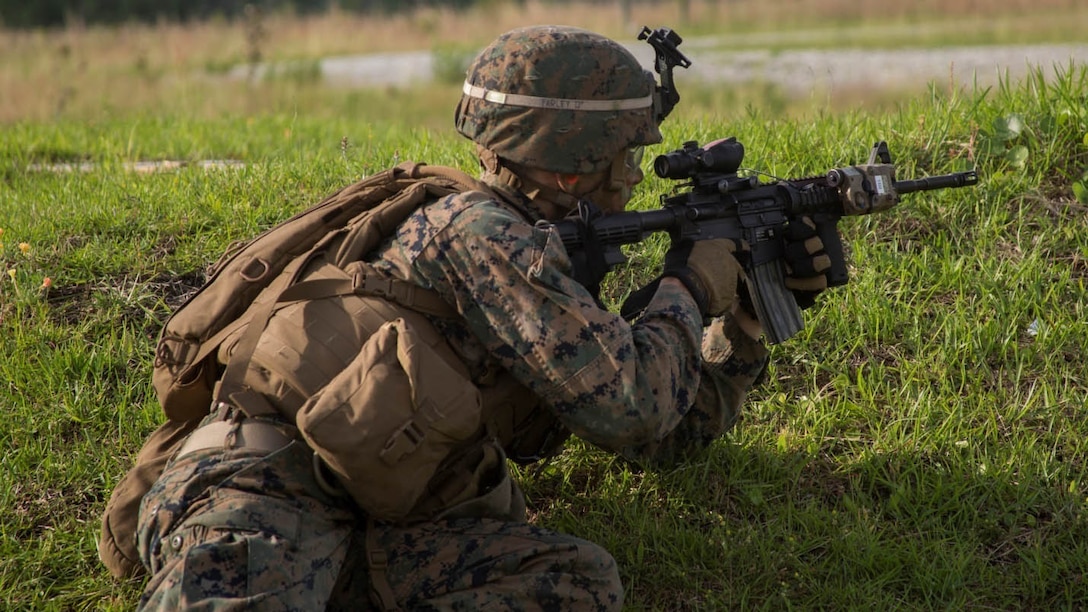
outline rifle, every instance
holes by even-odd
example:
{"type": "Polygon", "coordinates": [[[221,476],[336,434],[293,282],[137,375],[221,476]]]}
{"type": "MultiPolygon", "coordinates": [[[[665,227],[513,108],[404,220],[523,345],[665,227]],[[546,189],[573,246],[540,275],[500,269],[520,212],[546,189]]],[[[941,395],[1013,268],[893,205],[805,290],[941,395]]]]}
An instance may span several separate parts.
{"type": "Polygon", "coordinates": [[[654,172],[661,178],[684,181],[671,195],[662,194],[660,210],[629,211],[606,215],[590,203],[580,201],[576,217],[541,224],[554,226],[571,257],[576,280],[594,291],[606,272],[627,260],[619,246],[639,242],[652,232],[666,231],[674,241],[725,238],[748,243],[750,250],[742,259],[752,304],[770,343],[780,343],[804,328],[800,310],[792,292],[785,286],[783,263],[785,251],[784,229],[789,222],[810,216],[832,262],[827,274],[829,287],[847,284],[849,276],[837,224],[843,216],[865,215],[888,210],[899,203],[901,195],[914,192],[970,186],[979,182],[976,170],[909,180],[896,180],[894,167],[886,141],[876,142],[865,164],[836,168],[820,176],[761,183],[757,176],[738,173],[744,154],[743,145],[731,136],[700,147],[692,140],[681,148],[654,159],[654,172]]]}

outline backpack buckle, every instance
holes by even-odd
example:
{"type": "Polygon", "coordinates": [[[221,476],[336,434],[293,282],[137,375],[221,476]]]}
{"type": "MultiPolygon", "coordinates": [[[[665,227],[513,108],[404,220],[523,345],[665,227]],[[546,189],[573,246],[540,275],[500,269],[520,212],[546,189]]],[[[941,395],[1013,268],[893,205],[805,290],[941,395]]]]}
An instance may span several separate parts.
{"type": "Polygon", "coordinates": [[[368,274],[364,272],[358,272],[353,277],[354,292],[359,295],[375,296],[385,298],[392,296],[394,283],[393,279],[384,277],[374,274],[368,274]]]}

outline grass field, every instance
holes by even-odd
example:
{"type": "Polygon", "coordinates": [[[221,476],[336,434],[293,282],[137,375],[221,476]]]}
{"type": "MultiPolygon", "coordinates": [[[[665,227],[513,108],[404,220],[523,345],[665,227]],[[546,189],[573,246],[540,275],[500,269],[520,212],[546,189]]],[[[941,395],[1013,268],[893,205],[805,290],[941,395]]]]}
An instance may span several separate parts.
{"type": "MultiPolygon", "coordinates": [[[[895,106],[839,110],[795,107],[783,118],[776,107],[739,103],[723,110],[713,91],[692,94],[665,127],[660,154],[686,140],[735,135],[747,146],[745,167],[794,178],[863,160],[874,140],[887,139],[904,178],[978,167],[983,179],[977,187],[908,197],[892,212],[842,222],[853,278],[806,313],[806,330],[773,350],[773,365],[736,431],[692,462],[665,472],[641,472],[577,441],[546,468],[520,473],[535,522],[599,542],[617,556],[633,610],[800,609],[1083,609],[1088,603],[1088,369],[1084,362],[1088,326],[1088,66],[1074,63],[1050,79],[1041,73],[985,91],[925,90],[895,106]]],[[[185,77],[208,68],[207,47],[170,42],[203,32],[241,32],[240,24],[210,23],[175,29],[165,26],[2,34],[0,167],[0,429],[0,609],[132,609],[142,585],[112,581],[95,557],[98,523],[106,498],[161,415],[148,383],[152,350],[162,320],[202,280],[203,270],[232,240],[248,237],[345,184],[405,158],[473,169],[470,146],[448,127],[456,91],[341,91],[300,80],[228,86],[185,77]],[[126,163],[148,160],[235,159],[244,165],[210,171],[191,166],[160,174],[132,172],[126,163]],[[30,168],[60,162],[94,162],[92,171],[54,173],[30,168]],[[156,36],[164,45],[147,44],[143,70],[128,44],[156,36]],[[112,80],[147,83],[123,95],[110,91],[112,80]],[[177,62],[155,54],[178,49],[177,62]]],[[[612,303],[659,266],[661,241],[631,252],[633,265],[617,271],[605,291],[612,303]]],[[[1033,10],[1083,16],[1075,2],[991,2],[996,24],[1033,10]]],[[[313,56],[359,49],[290,50],[287,20],[272,15],[268,31],[283,19],[284,51],[266,47],[265,56],[313,56]]],[[[774,12],[742,0],[716,8],[751,12],[744,23],[763,28],[774,12]]],[[[651,177],[633,205],[649,209],[671,185],[651,177]]],[[[788,3],[796,28],[821,5],[814,0],[788,3]]],[[[963,16],[973,3],[917,3],[963,16]]],[[[586,26],[608,22],[607,17],[578,8],[586,26]]],[[[923,19],[893,5],[895,20],[923,19]]],[[[858,15],[860,28],[880,16],[858,15]]]]}
{"type": "MultiPolygon", "coordinates": [[[[525,24],[558,22],[581,26],[632,42],[641,25],[673,27],[686,37],[714,36],[720,49],[826,47],[891,48],[917,46],[1083,42],[1088,6],[1079,0],[917,0],[895,3],[858,3],[851,0],[735,0],[633,3],[630,15],[623,17],[616,5],[528,1],[519,9],[517,3],[494,0],[462,14],[428,9],[389,20],[337,12],[303,18],[275,14],[234,21],[218,20],[188,24],[129,25],[109,28],[75,24],[57,31],[0,32],[0,125],[21,120],[50,121],[65,119],[96,121],[120,115],[144,114],[209,118],[269,112],[337,117],[366,114],[368,120],[406,122],[444,129],[458,90],[447,85],[406,91],[395,87],[373,92],[316,92],[317,59],[326,56],[428,49],[456,80],[461,58],[478,50],[503,31],[525,24]],[[255,83],[228,79],[225,75],[233,68],[261,62],[290,62],[289,67],[255,83]]],[[[735,88],[733,99],[774,102],[797,114],[812,104],[754,86],[735,88]]],[[[850,110],[860,100],[867,108],[900,98],[902,92],[881,96],[876,92],[844,92],[833,110],[850,110]]]]}

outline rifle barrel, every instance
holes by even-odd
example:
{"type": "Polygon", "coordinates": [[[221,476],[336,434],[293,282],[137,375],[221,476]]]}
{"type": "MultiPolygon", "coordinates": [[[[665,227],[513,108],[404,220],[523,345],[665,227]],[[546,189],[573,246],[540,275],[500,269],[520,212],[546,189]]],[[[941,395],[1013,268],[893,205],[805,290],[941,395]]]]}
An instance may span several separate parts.
{"type": "Polygon", "coordinates": [[[900,194],[922,191],[970,186],[978,183],[978,175],[976,170],[968,171],[910,180],[896,181],[895,188],[900,194]]]}

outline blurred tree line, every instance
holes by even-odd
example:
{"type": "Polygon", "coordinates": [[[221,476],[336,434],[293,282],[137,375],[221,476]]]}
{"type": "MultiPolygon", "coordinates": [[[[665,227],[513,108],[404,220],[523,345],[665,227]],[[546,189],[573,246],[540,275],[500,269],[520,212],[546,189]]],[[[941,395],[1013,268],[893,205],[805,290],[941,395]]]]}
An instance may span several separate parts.
{"type": "MultiPolygon", "coordinates": [[[[109,24],[130,21],[185,21],[219,17],[232,18],[242,15],[247,4],[258,5],[263,11],[292,10],[299,14],[322,12],[335,5],[344,10],[362,12],[392,13],[426,7],[448,7],[457,10],[466,9],[478,3],[494,2],[494,0],[0,0],[0,27],[15,28],[58,26],[72,22],[109,24]]],[[[521,4],[525,0],[510,0],[521,4]]]]}

